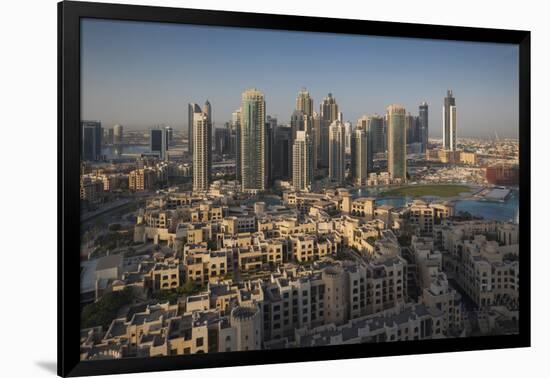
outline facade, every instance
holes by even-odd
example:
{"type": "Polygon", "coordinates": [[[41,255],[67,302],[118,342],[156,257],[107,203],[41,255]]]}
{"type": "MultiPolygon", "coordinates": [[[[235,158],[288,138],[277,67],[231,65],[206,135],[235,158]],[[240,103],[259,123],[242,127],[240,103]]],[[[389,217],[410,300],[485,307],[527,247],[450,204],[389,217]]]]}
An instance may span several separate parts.
{"type": "Polygon", "coordinates": [[[293,168],[292,181],[294,189],[300,191],[310,191],[313,178],[314,167],[312,138],[308,135],[306,131],[298,131],[293,146],[293,155],[292,164],[293,168]]]}
{"type": "Polygon", "coordinates": [[[81,159],[83,160],[96,161],[100,159],[101,155],[102,139],[103,133],[100,121],[82,121],[81,124],[82,145],[81,146],[81,159]]]}
{"type": "Polygon", "coordinates": [[[339,183],[343,183],[345,176],[345,131],[344,126],[341,122],[336,120],[329,127],[329,177],[330,179],[339,183]]]}
{"type": "Polygon", "coordinates": [[[443,114],[443,147],[445,150],[456,151],[457,129],[457,116],[456,105],[452,90],[448,90],[447,95],[444,99],[443,114]]]}
{"type": "Polygon", "coordinates": [[[388,146],[388,171],[393,179],[399,179],[406,181],[407,168],[406,141],[406,130],[405,119],[406,115],[405,108],[396,104],[388,106],[387,111],[388,146]]]}
{"type": "Polygon", "coordinates": [[[266,120],[265,107],[265,101],[263,93],[255,89],[249,89],[242,94],[241,119],[241,123],[240,127],[241,131],[241,187],[244,192],[257,192],[264,191],[266,187],[266,180],[265,151],[266,147],[265,124],[266,120]]]}
{"type": "Polygon", "coordinates": [[[193,192],[205,192],[209,189],[211,169],[211,158],[212,150],[211,145],[212,141],[211,132],[212,126],[206,113],[195,113],[193,116],[193,171],[193,192]]]}

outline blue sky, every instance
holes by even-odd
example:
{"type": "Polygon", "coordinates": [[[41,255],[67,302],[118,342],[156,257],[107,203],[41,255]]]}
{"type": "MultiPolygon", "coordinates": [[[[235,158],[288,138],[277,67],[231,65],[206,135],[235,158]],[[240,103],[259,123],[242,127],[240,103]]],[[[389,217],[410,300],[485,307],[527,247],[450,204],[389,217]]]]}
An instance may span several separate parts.
{"type": "Polygon", "coordinates": [[[401,103],[411,114],[417,114],[419,102],[427,101],[430,106],[430,137],[440,137],[443,99],[447,89],[452,89],[456,98],[459,136],[494,137],[495,130],[502,137],[518,137],[518,49],[515,45],[461,42],[300,32],[87,19],[82,22],[81,81],[83,119],[98,119],[108,128],[117,122],[130,129],[143,129],[158,124],[167,124],[181,130],[186,129],[188,102],[203,104],[208,98],[212,105],[214,122],[218,126],[229,120],[233,111],[239,107],[241,92],[253,86],[265,93],[267,114],[277,116],[280,123],[288,123],[300,88],[307,87],[314,100],[314,110],[319,111],[319,102],[330,92],[335,96],[345,119],[354,122],[363,114],[384,113],[386,106],[392,103],[401,103]]]}

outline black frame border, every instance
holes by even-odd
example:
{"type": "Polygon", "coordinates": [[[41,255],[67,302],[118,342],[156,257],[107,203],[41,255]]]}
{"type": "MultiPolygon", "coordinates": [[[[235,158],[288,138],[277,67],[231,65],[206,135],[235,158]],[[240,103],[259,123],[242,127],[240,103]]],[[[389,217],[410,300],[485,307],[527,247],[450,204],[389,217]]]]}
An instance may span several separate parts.
{"type": "Polygon", "coordinates": [[[342,359],[526,347],[531,346],[531,309],[530,270],[531,266],[530,189],[531,176],[530,161],[530,31],[524,31],[343,19],[265,14],[101,3],[63,1],[58,4],[58,338],[58,376],[77,376],[159,371],[342,359]],[[70,307],[79,302],[79,268],[79,260],[74,250],[79,244],[79,146],[80,98],[80,18],[94,18],[203,25],[364,35],[515,44],[519,47],[520,198],[520,250],[520,306],[519,335],[495,336],[372,344],[343,345],[309,348],[238,352],[96,361],[80,361],[79,342],[80,319],[77,312],[70,307]]]}

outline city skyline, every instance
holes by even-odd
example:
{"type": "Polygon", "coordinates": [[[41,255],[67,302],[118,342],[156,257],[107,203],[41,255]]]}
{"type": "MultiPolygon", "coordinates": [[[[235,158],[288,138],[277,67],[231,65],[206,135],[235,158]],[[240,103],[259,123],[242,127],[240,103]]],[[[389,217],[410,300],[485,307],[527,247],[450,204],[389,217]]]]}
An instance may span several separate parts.
{"type": "Polygon", "coordinates": [[[187,131],[187,104],[201,98],[208,99],[215,109],[212,115],[213,127],[221,127],[239,106],[240,95],[246,88],[255,87],[264,92],[266,105],[265,114],[277,117],[280,123],[289,123],[296,104],[296,95],[304,86],[313,98],[313,111],[319,112],[320,103],[330,92],[335,97],[344,120],[354,124],[364,114],[383,114],[387,104],[401,103],[409,113],[416,115],[420,104],[425,101],[430,105],[429,122],[430,138],[441,138],[443,94],[452,88],[459,110],[458,137],[493,137],[497,132],[500,137],[517,137],[517,47],[506,45],[374,37],[232,28],[210,27],[115,21],[85,20],[83,24],[82,77],[82,119],[98,119],[105,128],[119,123],[127,130],[146,129],[158,123],[170,125],[178,132],[187,131]],[[239,43],[247,41],[251,53],[239,60],[239,43]],[[190,64],[185,55],[187,51],[200,58],[190,64]],[[396,63],[396,56],[410,57],[410,61],[396,63]],[[320,54],[322,46],[331,48],[332,54],[320,54]],[[179,48],[192,39],[191,49],[179,48]],[[103,39],[107,34],[111,39],[107,42],[103,39]],[[207,47],[202,41],[210,41],[207,47]],[[150,59],[156,53],[158,59],[150,59]],[[295,34],[291,40],[288,33],[295,34]]]}

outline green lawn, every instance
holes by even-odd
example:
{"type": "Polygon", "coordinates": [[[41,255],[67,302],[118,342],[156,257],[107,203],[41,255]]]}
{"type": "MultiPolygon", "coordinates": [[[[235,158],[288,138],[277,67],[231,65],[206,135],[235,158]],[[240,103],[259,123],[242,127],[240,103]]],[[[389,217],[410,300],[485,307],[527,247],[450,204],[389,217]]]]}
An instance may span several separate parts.
{"type": "Polygon", "coordinates": [[[395,188],[381,193],[381,196],[402,196],[415,197],[428,196],[451,197],[457,196],[462,193],[471,191],[470,187],[463,185],[442,184],[444,185],[417,185],[395,188]]]}

